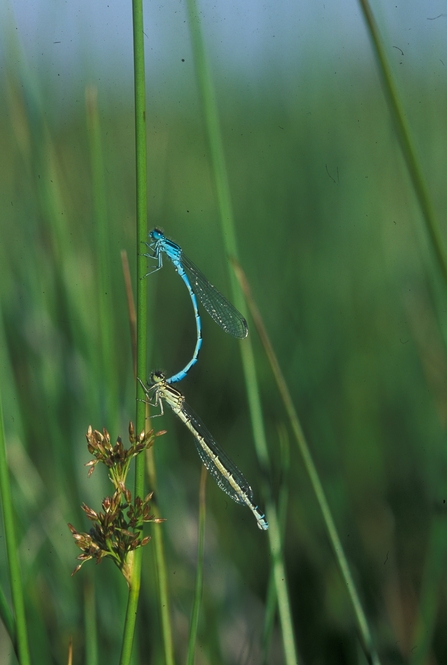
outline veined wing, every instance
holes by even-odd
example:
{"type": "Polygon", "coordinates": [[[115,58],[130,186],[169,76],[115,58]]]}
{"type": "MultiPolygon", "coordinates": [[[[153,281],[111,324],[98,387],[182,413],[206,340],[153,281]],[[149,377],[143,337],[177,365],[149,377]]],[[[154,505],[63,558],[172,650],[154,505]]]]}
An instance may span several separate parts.
{"type": "MultiPolygon", "coordinates": [[[[231,497],[235,502],[246,505],[253,502],[253,491],[243,474],[218,445],[204,424],[184,400],[180,408],[173,408],[179,417],[193,434],[197,450],[202,462],[221,489],[231,497]]],[[[172,409],[172,404],[168,403],[172,409]]]]}
{"type": "Polygon", "coordinates": [[[192,288],[209,314],[216,323],[226,332],[237,338],[245,338],[248,334],[248,328],[246,320],[242,315],[225,297],[217,288],[212,285],[192,261],[191,262],[182,251],[180,261],[187,273],[191,283],[192,288]]]}

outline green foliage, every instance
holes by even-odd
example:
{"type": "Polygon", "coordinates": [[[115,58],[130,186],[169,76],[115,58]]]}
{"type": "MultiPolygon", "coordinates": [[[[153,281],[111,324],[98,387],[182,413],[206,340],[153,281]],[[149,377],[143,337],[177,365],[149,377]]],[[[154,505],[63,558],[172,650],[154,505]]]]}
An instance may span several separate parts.
{"type": "MultiPolygon", "coordinates": [[[[376,77],[353,65],[333,71],[314,61],[311,75],[297,73],[294,90],[283,96],[280,82],[268,78],[249,90],[236,80],[219,78],[217,90],[241,266],[248,277],[305,432],[382,662],[420,662],[429,654],[440,661],[447,648],[442,622],[445,614],[445,516],[447,361],[443,333],[445,313],[434,308],[432,283],[443,294],[418,232],[420,215],[376,77]]],[[[89,529],[80,504],[100,506],[109,484],[105,474],[87,478],[84,433],[88,423],[117,437],[136,412],[131,339],[120,251],[126,249],[136,292],[134,154],[131,100],[114,99],[97,90],[105,168],[103,185],[93,176],[86,113],[78,106],[61,121],[46,114],[57,89],[39,103],[21,71],[5,73],[0,90],[7,104],[0,112],[0,249],[1,281],[0,359],[2,399],[32,663],[64,662],[71,636],[75,663],[83,663],[89,645],[84,623],[94,593],[100,664],[118,661],[127,597],[126,584],[110,562],[86,567],[71,579],[76,551],[66,523],[89,529]],[[96,226],[97,187],[105,187],[107,246],[96,226]],[[106,364],[105,342],[114,364],[106,364]]],[[[201,612],[196,637],[205,662],[260,662],[270,570],[267,541],[248,514],[209,482],[201,612]]],[[[147,105],[149,159],[149,228],[158,223],[225,294],[230,292],[202,121],[175,105],[155,110],[147,105]]],[[[291,445],[284,549],[297,645],[304,663],[361,663],[354,615],[328,541],[321,516],[296,449],[291,445]]],[[[196,574],[200,462],[188,431],[169,413],[156,425],[169,433],[156,441],[157,485],[154,500],[164,517],[165,557],[177,662],[185,662],[196,574]]],[[[259,494],[260,484],[238,352],[239,343],[226,337],[203,313],[204,342],[199,361],[181,387],[188,401],[259,494]]],[[[194,318],[186,289],[169,264],[148,279],[150,312],[148,344],[153,366],[175,373],[190,358],[195,342],[194,318]]],[[[427,79],[402,82],[409,121],[438,212],[445,211],[445,151],[438,149],[446,134],[444,100],[427,79]]],[[[281,493],[283,477],[281,447],[288,422],[260,343],[250,326],[273,473],[269,480],[275,500],[281,493]]],[[[160,663],[163,657],[152,530],[152,541],[144,549],[135,663],[160,663]]],[[[270,663],[283,662],[279,623],[269,616],[270,663]]],[[[7,569],[2,549],[0,581],[9,601],[7,569]]],[[[0,640],[0,662],[7,662],[5,639],[0,640]]]]}

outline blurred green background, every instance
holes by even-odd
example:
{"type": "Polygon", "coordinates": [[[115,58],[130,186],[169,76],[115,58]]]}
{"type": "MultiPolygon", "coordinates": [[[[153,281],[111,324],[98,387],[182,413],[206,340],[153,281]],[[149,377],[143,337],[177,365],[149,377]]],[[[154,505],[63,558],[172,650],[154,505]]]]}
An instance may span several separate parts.
{"type": "MultiPolygon", "coordinates": [[[[419,211],[379,83],[366,35],[353,35],[352,51],[337,31],[328,45],[303,27],[300,67],[293,58],[288,69],[274,57],[250,77],[242,66],[240,73],[211,51],[241,260],[290,389],[322,481],[383,663],[442,663],[447,655],[445,582],[447,365],[444,331],[447,308],[434,308],[432,283],[446,296],[433,271],[419,211]]],[[[6,26],[0,78],[0,206],[1,388],[33,662],[65,662],[69,637],[73,637],[75,663],[83,663],[86,608],[95,588],[100,663],[117,662],[127,594],[124,581],[112,563],[88,564],[71,579],[78,552],[65,523],[88,530],[81,501],[97,509],[111,487],[101,469],[87,480],[85,433],[89,424],[126,439],[128,420],[135,420],[134,381],[127,305],[120,252],[126,249],[135,276],[135,196],[132,79],[114,85],[111,71],[104,84],[86,54],[83,61],[61,64],[62,78],[44,74],[45,51],[39,67],[6,26]],[[98,235],[95,207],[100,191],[93,185],[85,90],[91,83],[96,91],[102,144],[108,232],[106,240],[98,235]]],[[[160,226],[227,296],[230,292],[205,134],[188,46],[180,54],[175,40],[187,43],[187,27],[177,17],[169,37],[175,55],[161,70],[148,42],[148,87],[149,227],[160,226]]],[[[270,453],[275,464],[271,479],[274,495],[288,481],[290,490],[284,548],[298,649],[304,663],[364,663],[353,613],[266,360],[255,331],[251,325],[270,453]],[[283,467],[288,445],[290,456],[288,479],[283,467]]],[[[265,534],[258,531],[251,513],[238,507],[209,481],[204,590],[196,663],[258,663],[270,558],[265,534]]],[[[156,443],[159,509],[167,520],[164,529],[177,659],[184,661],[196,567],[199,460],[189,433],[170,412],[154,426],[169,432],[156,443]]],[[[218,442],[245,473],[262,505],[238,342],[223,334],[203,311],[204,342],[199,361],[180,388],[218,442]]],[[[431,42],[385,42],[434,205],[442,218],[446,209],[446,46],[437,31],[431,42]]],[[[194,319],[188,293],[168,261],[163,270],[149,277],[151,328],[149,366],[174,374],[190,359],[195,343],[194,319]]],[[[145,551],[135,663],[162,663],[154,558],[150,542],[145,551]]],[[[275,625],[269,663],[283,663],[280,629],[275,625]]],[[[14,662],[8,637],[0,632],[0,663],[14,662]]],[[[8,594],[6,556],[0,545],[0,582],[8,594]]]]}

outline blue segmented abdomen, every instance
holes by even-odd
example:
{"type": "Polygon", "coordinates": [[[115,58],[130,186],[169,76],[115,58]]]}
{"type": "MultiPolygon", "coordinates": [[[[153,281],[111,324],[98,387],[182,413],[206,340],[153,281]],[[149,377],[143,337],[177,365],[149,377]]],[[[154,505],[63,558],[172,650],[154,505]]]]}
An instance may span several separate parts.
{"type": "Polygon", "coordinates": [[[169,384],[175,383],[185,378],[192,366],[196,364],[202,344],[202,330],[201,319],[198,308],[196,295],[192,289],[186,273],[183,269],[180,262],[176,260],[177,261],[173,261],[175,268],[184,282],[188,290],[193,306],[196,324],[196,332],[197,334],[196,343],[192,359],[189,362],[181,371],[180,371],[165,381],[169,384]]]}
{"type": "Polygon", "coordinates": [[[143,255],[158,261],[158,265],[151,271],[146,276],[160,269],[163,264],[162,257],[165,253],[172,262],[176,271],[184,282],[188,290],[192,303],[195,317],[197,338],[193,356],[184,368],[165,381],[169,384],[175,383],[186,377],[190,369],[196,364],[202,344],[202,324],[197,302],[197,296],[215,322],[226,332],[237,338],[245,338],[248,333],[248,327],[245,319],[242,315],[225,297],[218,289],[212,285],[194,263],[186,257],[179,245],[165,237],[161,229],[155,228],[149,233],[152,242],[146,244],[152,252],[143,255]]]}

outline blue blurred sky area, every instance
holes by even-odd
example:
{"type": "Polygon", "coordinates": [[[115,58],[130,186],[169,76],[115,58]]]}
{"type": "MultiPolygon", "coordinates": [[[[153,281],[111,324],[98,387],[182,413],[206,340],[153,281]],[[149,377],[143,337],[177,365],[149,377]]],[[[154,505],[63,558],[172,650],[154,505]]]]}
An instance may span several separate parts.
{"type": "MultiPolygon", "coordinates": [[[[302,1],[280,0],[261,2],[254,0],[201,0],[203,30],[214,67],[222,72],[251,80],[268,75],[281,75],[286,80],[307,72],[311,75],[317,63],[323,62],[337,69],[352,61],[372,61],[370,45],[358,4],[355,0],[308,0],[302,1]]],[[[17,36],[31,74],[60,86],[63,80],[69,96],[70,89],[92,83],[122,88],[132,84],[132,51],[131,2],[95,0],[11,0],[0,5],[2,67],[7,57],[9,66],[14,67],[13,39],[17,36]]],[[[397,66],[421,68],[428,67],[447,67],[447,0],[384,2],[372,4],[389,55],[397,66]]],[[[148,80],[157,81],[157,88],[173,72],[188,80],[188,69],[192,65],[185,0],[169,0],[165,2],[144,2],[148,80]]]]}

